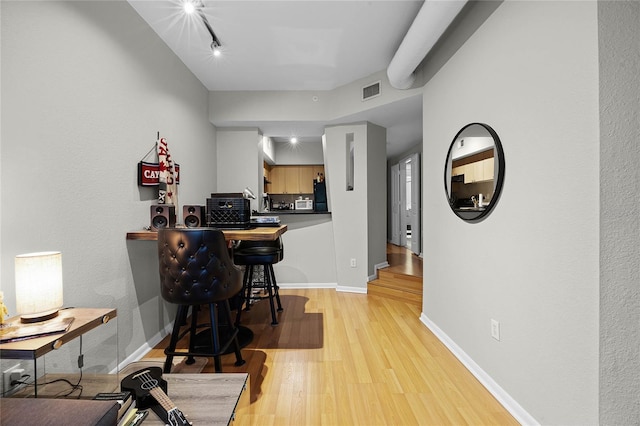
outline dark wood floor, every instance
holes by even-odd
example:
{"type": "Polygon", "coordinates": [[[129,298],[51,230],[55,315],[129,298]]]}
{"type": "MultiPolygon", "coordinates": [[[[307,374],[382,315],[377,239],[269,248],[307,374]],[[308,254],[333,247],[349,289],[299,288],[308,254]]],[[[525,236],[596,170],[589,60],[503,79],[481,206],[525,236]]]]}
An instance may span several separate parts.
{"type": "Polygon", "coordinates": [[[384,270],[395,273],[409,275],[417,277],[423,277],[423,263],[422,258],[415,254],[405,247],[395,245],[388,243],[387,246],[387,260],[390,266],[384,270]]]}

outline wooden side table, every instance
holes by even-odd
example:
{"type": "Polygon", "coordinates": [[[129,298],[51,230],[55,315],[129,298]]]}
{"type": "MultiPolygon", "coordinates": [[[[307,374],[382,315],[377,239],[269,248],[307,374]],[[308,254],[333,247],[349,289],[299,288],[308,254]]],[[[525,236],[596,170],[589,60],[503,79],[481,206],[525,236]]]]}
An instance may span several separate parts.
{"type": "MultiPolygon", "coordinates": [[[[69,308],[60,310],[59,317],[73,317],[74,319],[69,328],[66,332],[46,336],[31,338],[24,340],[0,344],[0,358],[5,359],[11,359],[28,360],[33,361],[33,366],[34,378],[38,378],[38,372],[37,363],[38,359],[47,354],[62,347],[67,343],[102,325],[106,324],[117,316],[117,309],[107,308],[69,308]]],[[[7,324],[13,324],[20,323],[20,318],[17,316],[7,320],[7,324]]],[[[38,385],[36,380],[34,388],[34,396],[38,397],[38,385]]],[[[115,362],[117,366],[117,351],[115,362]]]]}

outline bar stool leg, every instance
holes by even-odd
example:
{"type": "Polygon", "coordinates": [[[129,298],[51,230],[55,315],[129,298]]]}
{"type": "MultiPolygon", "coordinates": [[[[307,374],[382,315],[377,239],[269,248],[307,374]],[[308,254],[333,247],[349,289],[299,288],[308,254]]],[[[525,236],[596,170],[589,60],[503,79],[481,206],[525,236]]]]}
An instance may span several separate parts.
{"type": "Polygon", "coordinates": [[[221,307],[225,312],[225,316],[230,329],[230,335],[233,335],[233,342],[231,342],[234,346],[234,350],[236,357],[236,361],[235,366],[240,366],[245,364],[246,362],[242,357],[241,350],[237,335],[237,327],[232,325],[232,320],[230,307],[228,301],[223,301],[221,307]]]}
{"type": "Polygon", "coordinates": [[[282,312],[283,310],[279,294],[279,287],[277,284],[273,267],[273,265],[269,264],[271,265],[268,265],[269,272],[271,276],[271,280],[274,288],[275,297],[277,302],[278,309],[277,310],[278,312],[282,312]]]}
{"type": "MultiPolygon", "coordinates": [[[[192,315],[191,322],[190,330],[189,349],[190,354],[195,352],[195,345],[196,339],[198,314],[199,310],[199,305],[195,305],[191,307],[191,317],[192,315]]],[[[188,355],[185,364],[190,365],[195,363],[195,359],[192,355],[188,355]]]]}
{"type": "Polygon", "coordinates": [[[274,326],[278,325],[278,322],[276,318],[275,311],[274,301],[273,286],[270,272],[268,270],[269,265],[263,265],[265,270],[264,272],[265,282],[268,292],[268,298],[269,300],[272,319],[271,325],[274,326]]]}
{"type": "Polygon", "coordinates": [[[252,265],[247,265],[246,267],[249,271],[246,287],[246,304],[245,311],[249,311],[251,307],[251,298],[252,288],[253,278],[254,266],[252,265]]]}
{"type": "Polygon", "coordinates": [[[239,294],[239,305],[237,309],[236,319],[235,323],[236,327],[240,325],[241,317],[241,313],[243,309],[243,305],[247,304],[246,305],[248,309],[250,301],[247,293],[245,292],[247,288],[250,277],[250,273],[249,266],[245,265],[243,277],[243,286],[239,294]]]}
{"type": "Polygon", "coordinates": [[[180,333],[180,329],[181,325],[185,323],[186,319],[186,315],[188,310],[188,306],[184,305],[179,305],[174,323],[170,341],[169,346],[164,350],[166,357],[164,367],[164,373],[170,373],[174,356],[175,351],[179,337],[180,333]]]}
{"type": "Polygon", "coordinates": [[[218,333],[218,322],[216,308],[216,303],[209,303],[209,312],[211,327],[211,339],[215,369],[215,373],[222,372],[222,365],[220,357],[220,345],[218,333]]]}

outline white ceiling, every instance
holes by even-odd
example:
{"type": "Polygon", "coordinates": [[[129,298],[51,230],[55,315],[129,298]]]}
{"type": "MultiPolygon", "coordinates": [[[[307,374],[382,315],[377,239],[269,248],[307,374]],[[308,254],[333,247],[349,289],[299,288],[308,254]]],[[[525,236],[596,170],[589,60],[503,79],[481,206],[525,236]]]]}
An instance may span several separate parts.
{"type": "MultiPolygon", "coordinates": [[[[215,58],[210,54],[211,37],[197,14],[185,15],[181,6],[182,0],[129,0],[130,4],[205,86],[211,91],[238,90],[256,91],[265,90],[330,90],[386,69],[423,2],[414,0],[353,0],[290,0],[284,1],[262,0],[204,1],[204,13],[222,46],[222,57],[215,58]]],[[[366,120],[387,128],[388,156],[395,156],[422,140],[422,98],[418,96],[346,118],[343,122],[366,120]]],[[[258,126],[264,134],[275,138],[289,136],[293,127],[303,140],[319,140],[323,132],[324,125],[337,123],[269,123],[243,123],[258,126]]]]}

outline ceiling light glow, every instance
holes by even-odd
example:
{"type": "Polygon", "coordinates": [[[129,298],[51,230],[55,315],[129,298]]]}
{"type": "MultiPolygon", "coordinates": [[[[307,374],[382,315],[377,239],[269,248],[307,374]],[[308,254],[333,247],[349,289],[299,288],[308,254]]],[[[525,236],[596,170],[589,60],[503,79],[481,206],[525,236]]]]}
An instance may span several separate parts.
{"type": "Polygon", "coordinates": [[[217,39],[214,39],[211,44],[211,48],[213,56],[215,57],[219,57],[221,54],[221,47],[217,39]]]}
{"type": "Polygon", "coordinates": [[[190,0],[186,0],[183,4],[183,9],[186,14],[192,14],[195,12],[196,8],[195,4],[191,1],[190,0]]]}
{"type": "Polygon", "coordinates": [[[297,143],[298,141],[296,137],[291,137],[290,142],[293,144],[297,143]]]}

